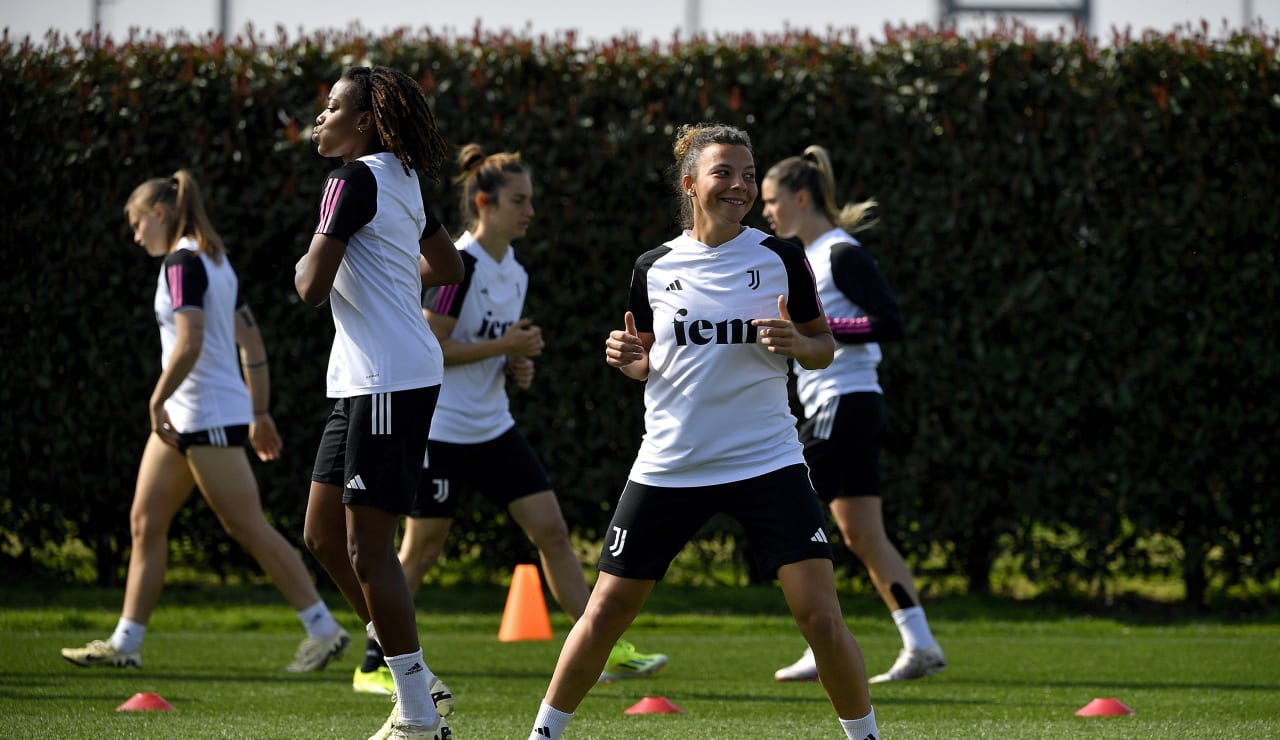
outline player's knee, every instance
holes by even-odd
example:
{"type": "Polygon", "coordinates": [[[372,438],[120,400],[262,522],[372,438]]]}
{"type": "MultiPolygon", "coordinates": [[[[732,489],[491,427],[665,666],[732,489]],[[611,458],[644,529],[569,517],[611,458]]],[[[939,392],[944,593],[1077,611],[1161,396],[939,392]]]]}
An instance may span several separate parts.
{"type": "Polygon", "coordinates": [[[841,535],[847,548],[862,560],[866,560],[866,555],[877,547],[879,538],[873,533],[857,527],[841,527],[841,535]]]}
{"type": "Polygon", "coordinates": [[[159,517],[152,516],[146,512],[132,511],[130,517],[130,529],[131,537],[135,543],[157,538],[163,538],[167,536],[169,522],[163,520],[159,517]]]}
{"type": "Polygon", "coordinates": [[[407,575],[416,573],[419,578],[423,576],[433,568],[443,553],[443,542],[429,541],[427,542],[414,542],[409,547],[403,548],[400,554],[401,563],[407,575]]]}
{"type": "Polygon", "coordinates": [[[526,534],[535,546],[541,551],[549,551],[571,549],[568,527],[562,517],[554,520],[542,523],[535,527],[526,529],[526,534]]]}
{"type": "Polygon", "coordinates": [[[354,546],[350,546],[348,550],[348,554],[351,565],[358,579],[362,583],[368,583],[372,576],[376,566],[373,562],[373,558],[369,557],[361,550],[354,546]]]}
{"type": "Polygon", "coordinates": [[[799,612],[795,614],[795,619],[800,630],[810,644],[819,643],[826,643],[835,639],[847,628],[839,613],[824,609],[799,612]]]}
{"type": "Polygon", "coordinates": [[[347,559],[347,555],[345,542],[336,541],[332,538],[327,536],[324,532],[308,526],[304,526],[303,541],[309,552],[316,556],[321,562],[327,565],[335,560],[347,559]]]}
{"type": "Polygon", "coordinates": [[[255,544],[259,530],[253,522],[242,519],[222,519],[221,523],[226,534],[242,546],[246,546],[255,544]]]}

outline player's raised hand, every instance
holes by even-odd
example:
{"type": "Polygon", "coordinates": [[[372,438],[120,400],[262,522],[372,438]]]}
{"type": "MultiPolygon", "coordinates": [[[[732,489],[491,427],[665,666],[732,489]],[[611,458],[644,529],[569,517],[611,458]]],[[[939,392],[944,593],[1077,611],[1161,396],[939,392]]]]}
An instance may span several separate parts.
{"type": "Polygon", "coordinates": [[[607,340],[605,353],[606,361],[609,365],[621,368],[645,358],[646,351],[636,328],[633,312],[627,311],[624,316],[624,329],[611,331],[607,340]]]}
{"type": "Polygon", "coordinates": [[[785,296],[779,295],[777,299],[778,318],[762,319],[756,319],[751,322],[758,328],[757,341],[771,352],[790,357],[794,356],[798,337],[786,305],[785,296]]]}

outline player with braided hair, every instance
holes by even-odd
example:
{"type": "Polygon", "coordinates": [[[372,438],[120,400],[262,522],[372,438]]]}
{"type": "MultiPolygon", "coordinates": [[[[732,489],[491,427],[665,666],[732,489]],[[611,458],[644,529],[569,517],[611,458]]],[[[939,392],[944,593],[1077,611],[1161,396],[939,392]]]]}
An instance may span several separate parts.
{"type": "Polygon", "coordinates": [[[431,421],[443,377],[443,353],[419,309],[422,286],[457,283],[463,276],[463,263],[447,231],[423,204],[417,171],[434,180],[448,152],[420,86],[406,75],[391,69],[358,67],[348,70],[331,89],[326,108],[317,117],[312,137],[321,156],[342,158],[343,164],[328,175],[321,199],[319,221],[308,251],[295,267],[295,284],[300,297],[312,307],[330,302],[336,330],[328,368],[327,396],[337,400],[324,429],[314,468],[305,525],[305,540],[374,637],[384,646],[398,699],[387,720],[373,738],[451,738],[442,716],[452,710],[453,696],[428,668],[418,638],[413,602],[394,544],[400,516],[407,514],[418,485],[431,421]]]}
{"type": "Polygon", "coordinates": [[[438,131],[434,118],[421,87],[406,74],[386,67],[357,67],[349,69],[342,78],[351,82],[352,101],[359,110],[372,112],[373,127],[381,145],[396,156],[403,166],[406,175],[417,169],[434,182],[438,180],[440,166],[449,155],[448,145],[438,131]]]}
{"type": "MultiPolygon", "coordinates": [[[[416,591],[441,554],[462,498],[475,492],[506,510],[537,549],[551,594],[574,621],[583,616],[590,590],[570,540],[569,529],[543,463],[517,427],[505,386],[508,376],[517,388],[529,389],[535,376],[534,358],[540,356],[544,346],[541,328],[523,315],[531,273],[512,242],[524,236],[535,214],[532,170],[516,151],[487,154],[478,143],[465,145],[457,156],[460,208],[466,230],[456,243],[466,274],[458,285],[426,290],[422,303],[427,320],[442,347],[445,360],[445,379],[430,430],[427,457],[418,492],[405,527],[399,556],[412,592],[416,591]]],[[[640,653],[630,641],[618,639],[599,680],[605,682],[649,676],[666,665],[667,655],[640,653]]],[[[367,642],[364,664],[353,674],[353,688],[359,692],[386,693],[393,691],[380,646],[372,639],[367,642]]]]}

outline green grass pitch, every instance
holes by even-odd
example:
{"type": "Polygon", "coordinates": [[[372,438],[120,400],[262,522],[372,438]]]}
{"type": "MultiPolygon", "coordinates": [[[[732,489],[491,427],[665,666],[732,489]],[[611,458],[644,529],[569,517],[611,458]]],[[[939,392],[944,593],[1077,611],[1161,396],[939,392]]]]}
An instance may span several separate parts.
{"type": "MultiPolygon", "coordinates": [[[[871,687],[877,716],[884,738],[1280,738],[1280,627],[1273,615],[1231,619],[1091,616],[1031,603],[959,597],[928,605],[930,620],[951,664],[945,673],[931,679],[871,687]],[[1130,716],[1079,718],[1073,712],[1097,697],[1116,697],[1137,712],[1130,716]]],[[[35,590],[28,587],[0,591],[0,736],[11,738],[365,738],[379,727],[391,706],[386,698],[352,693],[349,683],[363,646],[359,625],[344,604],[334,612],[356,639],[348,656],[318,674],[283,674],[302,632],[293,614],[268,587],[169,589],[151,623],[140,670],[79,669],[61,660],[57,649],[107,637],[118,615],[120,592],[89,589],[35,590]],[[157,692],[177,709],[172,712],[116,712],[116,707],[138,692],[157,692]]],[[[570,725],[565,740],[631,740],[635,738],[842,738],[842,733],[818,683],[776,683],[771,672],[796,658],[803,646],[775,588],[668,589],[660,584],[650,605],[627,635],[643,650],[667,652],[671,664],[656,677],[595,687],[570,725]],[[627,716],[623,711],[646,696],[664,696],[686,711],[682,715],[627,716]]],[[[526,739],[569,622],[553,608],[554,641],[501,643],[496,638],[504,595],[500,590],[425,588],[419,596],[419,624],[428,662],[456,693],[459,707],[450,722],[460,740],[526,739]]],[[[843,602],[872,674],[889,667],[901,643],[882,605],[859,596],[843,602]]]]}

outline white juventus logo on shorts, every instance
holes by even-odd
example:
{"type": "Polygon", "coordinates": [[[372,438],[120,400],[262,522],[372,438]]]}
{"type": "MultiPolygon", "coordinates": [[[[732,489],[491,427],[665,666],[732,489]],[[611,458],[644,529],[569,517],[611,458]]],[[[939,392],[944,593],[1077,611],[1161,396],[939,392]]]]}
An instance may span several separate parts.
{"type": "Polygon", "coordinates": [[[446,479],[433,479],[436,490],[432,498],[437,502],[442,503],[448,499],[449,495],[449,481],[446,479]]]}
{"type": "Polygon", "coordinates": [[[753,291],[759,288],[761,284],[760,275],[760,269],[747,270],[749,277],[749,286],[753,291]]]}
{"type": "Polygon", "coordinates": [[[392,406],[390,393],[376,393],[371,398],[371,434],[376,435],[390,435],[392,430],[392,406]]]}
{"type": "Polygon", "coordinates": [[[809,539],[813,542],[824,543],[830,543],[827,535],[823,529],[818,529],[814,535],[809,539]]]}
{"type": "Polygon", "coordinates": [[[353,490],[367,490],[366,486],[358,473],[357,475],[350,479],[346,485],[347,488],[353,490]]]}
{"type": "Polygon", "coordinates": [[[619,556],[625,546],[628,533],[628,530],[613,526],[614,542],[609,548],[609,553],[615,557],[619,556]]]}

